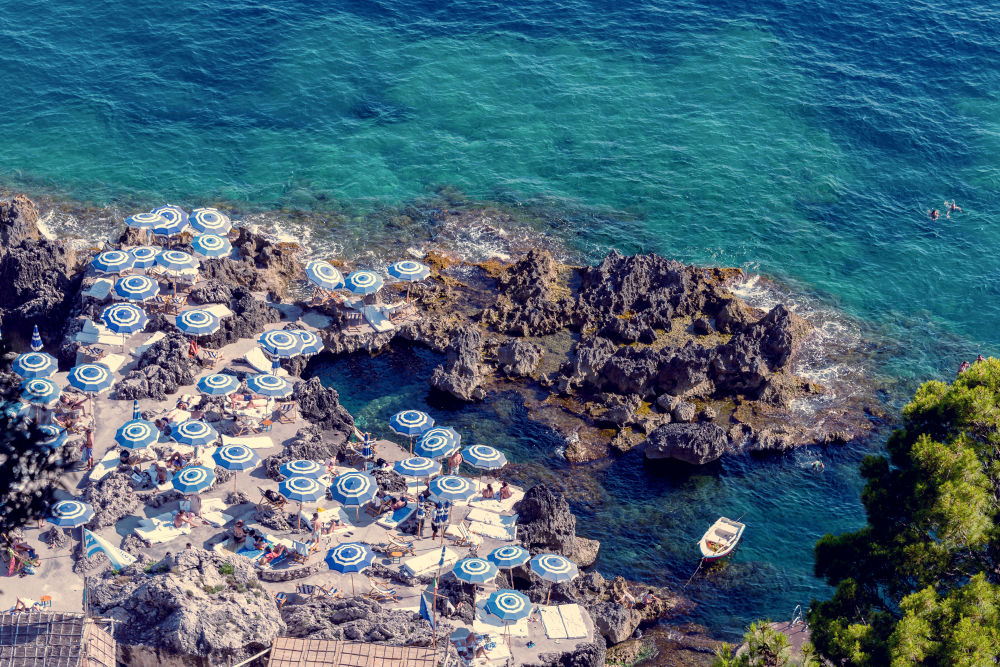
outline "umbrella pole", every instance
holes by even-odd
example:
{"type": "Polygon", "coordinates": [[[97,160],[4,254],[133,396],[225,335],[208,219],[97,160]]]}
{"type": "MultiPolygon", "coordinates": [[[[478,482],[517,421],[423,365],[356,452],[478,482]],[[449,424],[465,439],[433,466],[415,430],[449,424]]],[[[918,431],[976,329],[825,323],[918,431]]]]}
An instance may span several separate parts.
{"type": "Polygon", "coordinates": [[[351,573],[350,578],[351,576],[352,590],[352,597],[356,596],[355,584],[354,583],[353,573],[351,573]]]}
{"type": "Polygon", "coordinates": [[[550,601],[553,584],[551,582],[550,585],[547,596],[546,605],[547,607],[550,603],[550,601]]]}
{"type": "Polygon", "coordinates": [[[297,516],[297,532],[299,532],[301,528],[301,517],[303,505],[302,501],[300,501],[300,511],[297,516]]]}

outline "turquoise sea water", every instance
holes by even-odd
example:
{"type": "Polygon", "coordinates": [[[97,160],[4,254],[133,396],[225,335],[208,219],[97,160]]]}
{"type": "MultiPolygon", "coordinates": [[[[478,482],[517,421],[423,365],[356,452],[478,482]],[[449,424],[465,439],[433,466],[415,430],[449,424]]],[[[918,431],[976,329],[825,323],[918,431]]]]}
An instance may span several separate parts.
{"type": "MultiPolygon", "coordinates": [[[[895,406],[923,379],[950,376],[961,360],[1000,351],[998,328],[1000,133],[1000,9],[971,2],[737,2],[611,3],[606,0],[417,2],[147,2],[74,3],[62,1],[8,3],[0,26],[0,77],[7,93],[0,109],[0,185],[131,211],[166,201],[194,205],[222,201],[248,213],[297,208],[332,216],[326,234],[352,246],[387,233],[381,212],[432,199],[441,187],[531,212],[575,253],[593,260],[612,246],[625,251],[654,250],[693,263],[734,265],[775,277],[812,307],[834,309],[874,346],[870,367],[895,406]],[[954,197],[965,212],[933,223],[923,211],[954,197]]],[[[732,568],[695,587],[698,617],[720,632],[732,632],[754,615],[785,617],[795,603],[826,592],[811,576],[810,545],[817,535],[863,522],[854,468],[866,444],[830,453],[826,475],[809,477],[798,455],[777,461],[737,460],[671,477],[652,472],[628,458],[594,471],[596,502],[578,507],[604,545],[600,567],[663,581],[686,580],[691,538],[717,512],[746,513],[758,525],[732,568]],[[663,539],[647,546],[651,529],[663,539]]],[[[562,465],[546,438],[513,417],[517,406],[502,404],[502,430],[474,409],[439,416],[466,422],[472,438],[506,440],[533,479],[562,465]]],[[[421,386],[378,401],[334,367],[326,374],[360,415],[383,418],[389,404],[424,401],[421,386]]]]}

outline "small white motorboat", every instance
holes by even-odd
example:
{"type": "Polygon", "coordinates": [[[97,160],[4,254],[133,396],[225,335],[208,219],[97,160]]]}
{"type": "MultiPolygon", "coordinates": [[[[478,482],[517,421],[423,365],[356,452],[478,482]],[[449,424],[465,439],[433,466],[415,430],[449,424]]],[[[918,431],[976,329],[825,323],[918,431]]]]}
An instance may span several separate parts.
{"type": "Polygon", "coordinates": [[[745,528],[745,524],[721,516],[706,532],[699,542],[701,553],[704,560],[709,561],[719,560],[731,554],[736,548],[740,542],[745,528]]]}

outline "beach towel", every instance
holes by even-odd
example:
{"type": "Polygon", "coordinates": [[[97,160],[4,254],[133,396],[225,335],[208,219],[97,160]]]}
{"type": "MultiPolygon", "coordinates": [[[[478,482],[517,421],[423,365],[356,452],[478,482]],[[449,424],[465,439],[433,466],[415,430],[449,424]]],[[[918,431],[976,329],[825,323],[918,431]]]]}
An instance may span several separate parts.
{"type": "Polygon", "coordinates": [[[173,521],[173,514],[169,513],[150,518],[140,519],[139,526],[134,529],[134,532],[144,539],[153,544],[164,543],[171,541],[182,535],[188,535],[191,531],[191,526],[185,525],[180,528],[175,527],[173,521]]]}
{"type": "MultiPolygon", "coordinates": [[[[441,553],[440,549],[434,548],[426,553],[405,559],[402,563],[401,570],[409,576],[421,576],[436,573],[438,570],[441,553]]],[[[445,548],[445,558],[442,573],[449,571],[459,558],[457,553],[449,548],[445,548]]]]}
{"type": "Polygon", "coordinates": [[[117,354],[109,354],[101,358],[100,363],[106,366],[113,373],[118,371],[123,366],[126,361],[125,355],[117,354]]]}
{"type": "Polygon", "coordinates": [[[503,541],[513,541],[516,536],[516,527],[509,527],[475,521],[469,522],[469,530],[475,534],[503,541]]]}
{"type": "Polygon", "coordinates": [[[213,304],[206,306],[202,306],[201,308],[210,312],[218,318],[220,319],[232,316],[233,312],[226,306],[222,304],[213,304]]]}
{"type": "Polygon", "coordinates": [[[388,529],[395,529],[408,520],[415,511],[415,507],[409,504],[408,506],[398,509],[379,518],[376,523],[388,529]]]}
{"type": "Polygon", "coordinates": [[[470,510],[466,518],[470,522],[474,521],[508,528],[516,524],[517,515],[502,515],[478,507],[470,510]]]}
{"type": "Polygon", "coordinates": [[[539,605],[539,612],[546,637],[550,639],[567,639],[567,632],[562,617],[557,606],[549,606],[539,605]]]}
{"type": "Polygon", "coordinates": [[[568,639],[587,638],[588,632],[579,605],[575,604],[563,604],[558,607],[568,639]]]}

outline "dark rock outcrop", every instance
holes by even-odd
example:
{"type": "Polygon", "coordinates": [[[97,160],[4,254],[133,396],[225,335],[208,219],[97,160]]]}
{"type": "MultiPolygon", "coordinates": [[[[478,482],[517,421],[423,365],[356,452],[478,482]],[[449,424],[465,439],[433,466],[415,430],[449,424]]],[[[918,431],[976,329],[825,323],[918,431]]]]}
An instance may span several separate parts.
{"type": "Polygon", "coordinates": [[[684,423],[670,423],[659,427],[649,434],[645,442],[645,455],[647,459],[660,459],[671,458],[693,464],[700,465],[717,459],[724,454],[729,446],[728,436],[724,429],[713,423],[688,424],[684,423]]]}
{"type": "Polygon", "coordinates": [[[86,488],[84,495],[88,502],[94,509],[94,517],[90,524],[99,527],[112,526],[125,517],[133,514],[143,505],[133,488],[132,481],[127,475],[112,471],[96,483],[86,488]]]}
{"type": "Polygon", "coordinates": [[[498,295],[494,304],[483,311],[480,321],[502,333],[518,336],[541,335],[551,334],[568,325],[572,321],[574,305],[567,289],[559,290],[559,267],[549,252],[542,250],[530,250],[525,257],[502,271],[497,282],[498,295]]]}
{"type": "MultiPolygon", "coordinates": [[[[417,614],[396,610],[363,597],[340,599],[314,599],[301,604],[283,606],[281,612],[291,637],[369,642],[399,646],[430,646],[432,642],[431,630],[428,623],[417,614]]],[[[438,640],[439,645],[446,645],[449,627],[442,623],[438,640]]]]}
{"type": "Polygon", "coordinates": [[[291,397],[297,402],[300,416],[321,429],[329,442],[335,445],[343,445],[354,431],[354,420],[348,411],[340,405],[338,392],[331,388],[324,387],[318,378],[314,377],[307,381],[296,383],[291,397]]]}
{"type": "Polygon", "coordinates": [[[541,362],[543,351],[538,345],[521,339],[509,339],[498,347],[497,354],[497,360],[501,371],[510,377],[526,377],[531,375],[541,362]]]}
{"type": "Polygon", "coordinates": [[[321,462],[342,458],[345,448],[346,436],[339,432],[335,433],[333,437],[327,437],[327,433],[316,426],[309,426],[298,430],[293,439],[286,443],[282,451],[266,458],[263,462],[264,471],[269,478],[276,480],[283,479],[279,471],[280,466],[292,460],[307,460],[321,462]]]}
{"type": "Polygon", "coordinates": [[[38,226],[39,214],[37,206],[25,194],[15,194],[9,201],[0,201],[0,247],[7,248],[19,245],[24,241],[38,241],[41,237],[38,226]]]}
{"type": "Polygon", "coordinates": [[[540,655],[542,662],[532,664],[525,667],[604,667],[606,663],[607,647],[605,641],[595,641],[593,642],[577,644],[573,650],[558,654],[545,653],[540,655]]]}
{"type": "Polygon", "coordinates": [[[117,398],[122,399],[133,399],[152,398],[164,401],[167,395],[176,392],[180,386],[191,384],[198,369],[188,355],[188,340],[180,334],[167,334],[167,336],[145,351],[137,363],[137,368],[117,384],[117,398]]]}
{"type": "Polygon", "coordinates": [[[534,553],[549,552],[561,554],[575,561],[580,567],[587,567],[595,561],[600,544],[595,540],[585,540],[576,536],[575,530],[576,520],[564,496],[555,494],[545,485],[536,485],[527,491],[524,497],[512,508],[518,515],[518,536],[525,548],[534,553]]]}
{"type": "Polygon", "coordinates": [[[431,386],[440,391],[446,392],[463,401],[483,400],[485,393],[481,386],[485,378],[482,360],[482,335],[479,329],[471,325],[458,328],[447,350],[447,357],[444,364],[435,368],[431,378],[431,386]]]}

